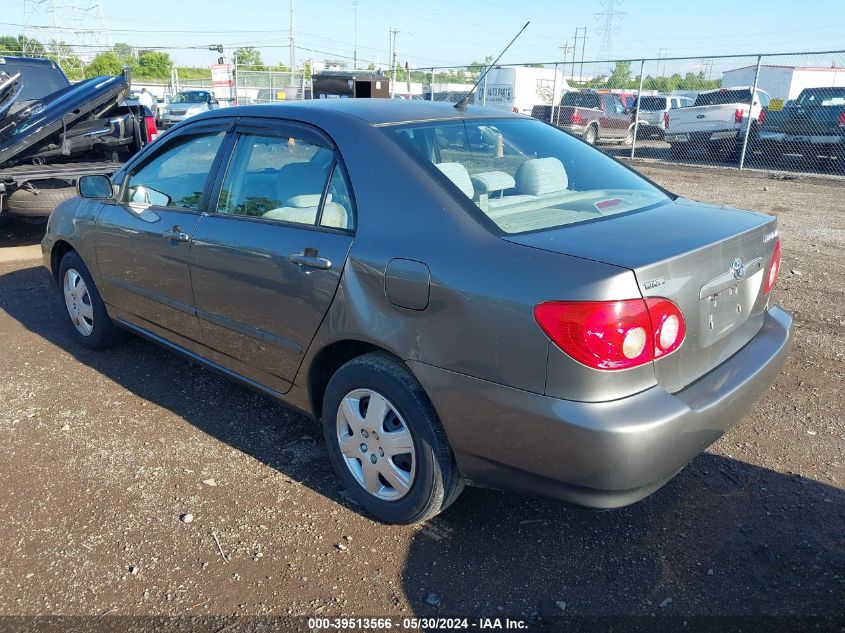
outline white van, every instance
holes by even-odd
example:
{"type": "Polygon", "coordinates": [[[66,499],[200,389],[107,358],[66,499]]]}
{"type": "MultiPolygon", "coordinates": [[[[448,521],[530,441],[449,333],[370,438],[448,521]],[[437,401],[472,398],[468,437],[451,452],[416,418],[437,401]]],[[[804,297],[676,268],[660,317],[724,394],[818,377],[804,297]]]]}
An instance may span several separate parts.
{"type": "Polygon", "coordinates": [[[559,102],[563,94],[570,89],[561,72],[552,69],[529,67],[497,67],[490,69],[486,76],[481,100],[476,99],[476,104],[531,115],[533,107],[537,105],[551,105],[559,102]]]}

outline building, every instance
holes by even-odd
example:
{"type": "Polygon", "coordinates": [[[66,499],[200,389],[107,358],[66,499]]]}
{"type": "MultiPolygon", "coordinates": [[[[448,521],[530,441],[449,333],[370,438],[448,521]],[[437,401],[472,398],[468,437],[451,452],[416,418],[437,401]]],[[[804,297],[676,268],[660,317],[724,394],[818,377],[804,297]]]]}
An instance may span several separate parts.
{"type": "MultiPolygon", "coordinates": [[[[795,99],[803,89],[817,87],[845,87],[845,68],[833,67],[805,67],[795,66],[761,65],[757,85],[759,89],[767,93],[771,98],[780,99],[785,101],[795,99]]],[[[753,86],[755,77],[756,65],[752,65],[741,68],[724,71],[721,83],[722,88],[742,86],[753,86]]]]}

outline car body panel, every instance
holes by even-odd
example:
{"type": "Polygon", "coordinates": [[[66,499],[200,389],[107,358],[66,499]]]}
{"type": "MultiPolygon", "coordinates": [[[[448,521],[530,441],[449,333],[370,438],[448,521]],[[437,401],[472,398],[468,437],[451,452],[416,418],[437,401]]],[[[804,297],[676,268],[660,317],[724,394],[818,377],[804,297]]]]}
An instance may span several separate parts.
{"type": "MultiPolygon", "coordinates": [[[[525,118],[483,108],[456,109],[447,104],[381,100],[359,103],[348,101],[235,108],[203,114],[169,132],[115,177],[115,183],[170,140],[198,125],[220,126],[233,135],[238,117],[314,126],[329,138],[342,160],[355,195],[356,233],[217,216],[212,200],[221,186],[225,156],[232,150],[227,140],[213,168],[187,245],[192,308],[163,316],[134,307],[131,300],[106,291],[109,313],[133,330],[319,418],[321,396],[315,393],[315,365],[333,345],[361,342],[390,353],[407,364],[432,401],[456,455],[461,472],[475,482],[519,488],[604,508],[631,502],[652,491],[734,423],[777,372],[788,347],[790,317],[755,294],[760,322],[748,318],[725,337],[741,344],[711,361],[708,373],[690,379],[700,366],[678,351],[677,368],[669,357],[624,372],[599,372],[574,361],[552,343],[533,318],[533,307],[548,300],[609,301],[642,297],[652,289],[641,276],[655,272],[666,277],[663,291],[681,298],[714,286],[710,273],[723,273],[727,251],[740,258],[769,257],[772,245],[760,235],[774,227],[769,217],[677,200],[612,218],[503,238],[480,219],[465,194],[432,176],[384,127],[413,121],[525,118]],[[310,275],[293,267],[289,255],[309,245],[330,256],[332,267],[310,275]],[[418,294],[392,293],[389,280],[397,276],[405,281],[428,284],[427,303],[418,294]],[[179,327],[198,327],[199,334],[179,337],[153,321],[169,318],[179,327]],[[398,258],[414,267],[391,266],[398,258]],[[182,316],[195,319],[179,326],[182,316]]],[[[109,234],[104,255],[97,240],[95,281],[99,286],[115,270],[174,303],[186,303],[184,256],[159,234],[169,218],[134,247],[135,255],[121,256],[119,241],[109,234]]],[[[103,209],[99,221],[105,229],[127,210],[119,205],[76,201],[53,222],[42,245],[47,254],[64,230],[73,233],[73,211],[83,204],[103,209]]]]}

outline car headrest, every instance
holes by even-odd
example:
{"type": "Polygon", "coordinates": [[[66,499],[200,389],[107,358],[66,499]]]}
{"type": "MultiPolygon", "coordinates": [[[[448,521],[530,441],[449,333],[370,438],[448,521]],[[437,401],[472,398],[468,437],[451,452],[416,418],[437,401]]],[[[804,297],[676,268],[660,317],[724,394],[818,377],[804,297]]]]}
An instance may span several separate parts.
{"type": "Polygon", "coordinates": [[[515,185],[515,181],[513,177],[505,172],[499,171],[492,171],[479,173],[471,175],[471,181],[477,194],[489,194],[492,192],[498,192],[513,188],[515,185]]]}
{"type": "Polygon", "coordinates": [[[515,178],[518,193],[538,196],[565,191],[568,186],[568,178],[565,168],[559,159],[552,157],[531,159],[521,164],[517,170],[515,178]]]}
{"type": "Polygon", "coordinates": [[[465,195],[471,199],[474,197],[474,189],[468,171],[462,164],[453,162],[436,163],[436,167],[460,189],[465,195]]]}

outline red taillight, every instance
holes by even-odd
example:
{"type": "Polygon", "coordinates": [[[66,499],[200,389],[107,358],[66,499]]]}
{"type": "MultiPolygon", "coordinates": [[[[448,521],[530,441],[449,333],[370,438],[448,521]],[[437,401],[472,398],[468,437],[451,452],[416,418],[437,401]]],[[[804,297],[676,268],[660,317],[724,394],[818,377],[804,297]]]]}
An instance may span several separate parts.
{"type": "Polygon", "coordinates": [[[667,299],[657,298],[600,302],[545,302],[534,307],[534,316],[541,328],[554,343],[575,360],[591,368],[605,370],[625,369],[645,364],[674,351],[681,345],[686,331],[683,316],[677,306],[667,299]]]}
{"type": "Polygon", "coordinates": [[[583,117],[576,111],[577,112],[573,112],[570,116],[570,123],[575,125],[579,125],[583,123],[583,117]]]}
{"type": "Polygon", "coordinates": [[[148,143],[153,141],[157,135],[157,129],[155,117],[149,116],[144,118],[145,128],[147,140],[148,143]]]}
{"type": "Polygon", "coordinates": [[[738,107],[735,111],[735,123],[739,124],[743,122],[744,113],[742,109],[738,107]]]}
{"type": "Polygon", "coordinates": [[[766,116],[766,110],[761,110],[758,116],[757,123],[758,126],[762,126],[764,123],[766,116]]]}
{"type": "Polygon", "coordinates": [[[769,294],[773,288],[776,282],[781,264],[781,242],[778,238],[774,248],[772,258],[764,285],[764,294],[769,294]]]}
{"type": "Polygon", "coordinates": [[[845,127],[845,111],[841,112],[840,113],[838,119],[838,125],[841,127],[845,127]]]}
{"type": "Polygon", "coordinates": [[[669,127],[669,120],[670,120],[668,112],[664,112],[663,117],[664,129],[668,129],[669,127]]]}

